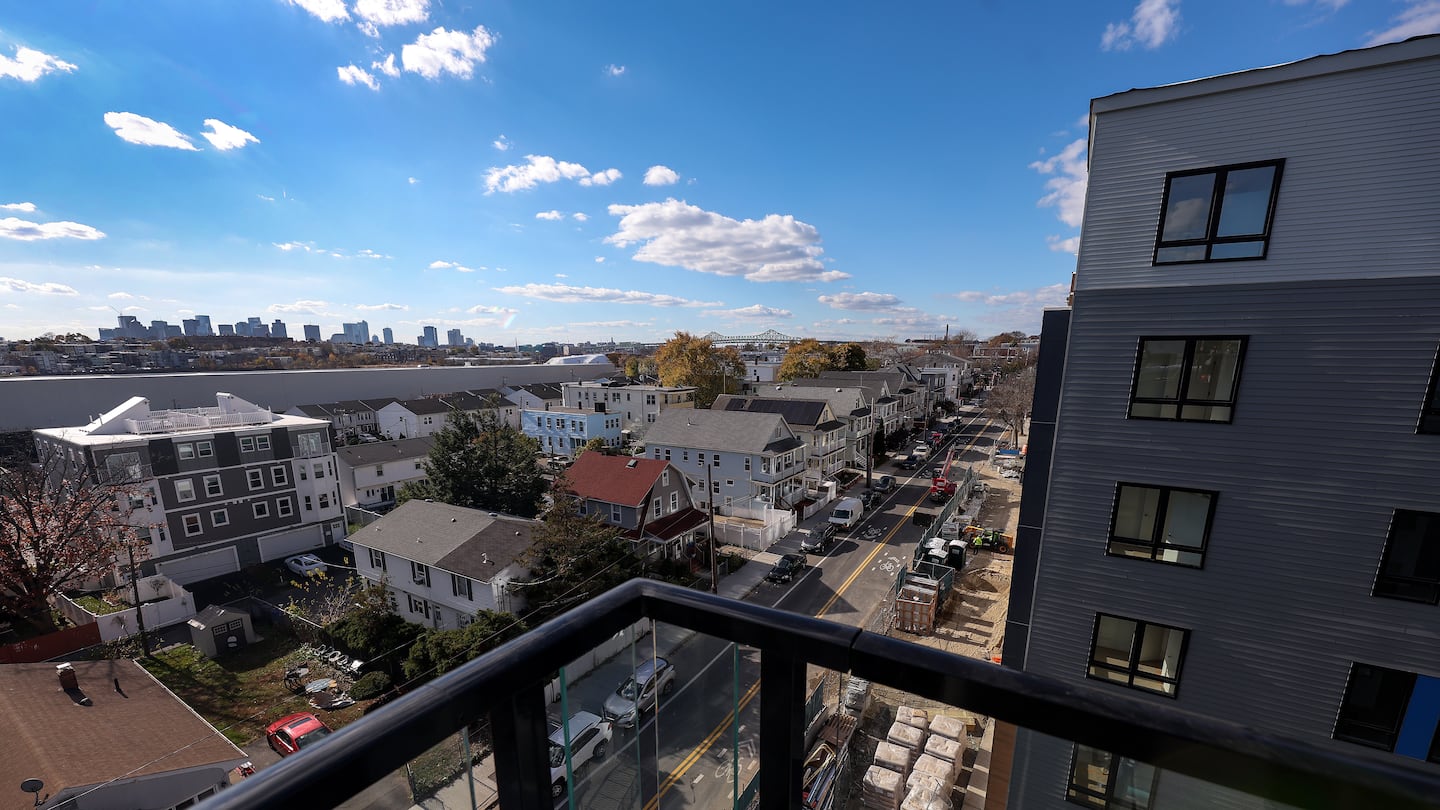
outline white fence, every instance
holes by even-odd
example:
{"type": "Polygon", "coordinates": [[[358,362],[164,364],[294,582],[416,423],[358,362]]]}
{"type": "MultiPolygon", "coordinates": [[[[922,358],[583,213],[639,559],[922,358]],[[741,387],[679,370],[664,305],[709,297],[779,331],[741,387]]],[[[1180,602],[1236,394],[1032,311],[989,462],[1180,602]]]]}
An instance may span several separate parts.
{"type": "MultiPolygon", "coordinates": [[[[196,615],[193,596],[180,585],[161,575],[141,578],[139,585],[141,600],[148,600],[140,608],[147,632],[188,620],[196,615]]],[[[97,624],[102,641],[110,641],[138,633],[136,608],[132,606],[121,610],[97,615],[60,594],[55,603],[60,612],[77,625],[93,623],[97,624]]],[[[111,592],[127,605],[133,603],[133,590],[129,585],[111,592]]]]}

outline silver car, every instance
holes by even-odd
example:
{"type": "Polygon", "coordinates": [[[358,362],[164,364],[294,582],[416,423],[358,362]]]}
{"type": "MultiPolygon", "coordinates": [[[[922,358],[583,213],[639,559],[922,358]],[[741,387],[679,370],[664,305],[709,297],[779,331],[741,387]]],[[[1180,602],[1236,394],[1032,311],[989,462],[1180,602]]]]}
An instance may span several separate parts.
{"type": "Polygon", "coordinates": [[[611,695],[604,701],[603,710],[605,717],[620,726],[630,728],[637,724],[640,715],[656,706],[660,695],[668,695],[674,690],[676,674],[674,669],[665,658],[657,658],[641,663],[633,676],[629,678],[611,695]]]}

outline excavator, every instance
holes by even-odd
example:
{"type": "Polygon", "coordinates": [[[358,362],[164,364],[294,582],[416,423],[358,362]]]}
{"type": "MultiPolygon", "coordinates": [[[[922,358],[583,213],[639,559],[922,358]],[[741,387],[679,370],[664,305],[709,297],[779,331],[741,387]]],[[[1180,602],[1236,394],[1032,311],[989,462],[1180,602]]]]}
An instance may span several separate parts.
{"type": "Polygon", "coordinates": [[[957,484],[948,477],[954,461],[956,449],[953,445],[948,452],[943,464],[935,473],[929,493],[930,501],[944,503],[954,496],[957,490],[957,484]]]}

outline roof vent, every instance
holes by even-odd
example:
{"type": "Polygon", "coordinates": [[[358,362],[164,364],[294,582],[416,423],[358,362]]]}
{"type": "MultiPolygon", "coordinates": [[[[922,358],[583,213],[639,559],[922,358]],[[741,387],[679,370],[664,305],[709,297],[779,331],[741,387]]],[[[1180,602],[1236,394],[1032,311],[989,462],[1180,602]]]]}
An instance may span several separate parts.
{"type": "Polygon", "coordinates": [[[626,463],[626,467],[633,469],[638,465],[638,460],[632,459],[626,463]]]}
{"type": "Polygon", "coordinates": [[[488,512],[488,516],[493,517],[497,517],[499,516],[497,512],[488,512]]]}
{"type": "Polygon", "coordinates": [[[454,523],[458,521],[457,520],[455,517],[450,518],[450,522],[454,523]]]}

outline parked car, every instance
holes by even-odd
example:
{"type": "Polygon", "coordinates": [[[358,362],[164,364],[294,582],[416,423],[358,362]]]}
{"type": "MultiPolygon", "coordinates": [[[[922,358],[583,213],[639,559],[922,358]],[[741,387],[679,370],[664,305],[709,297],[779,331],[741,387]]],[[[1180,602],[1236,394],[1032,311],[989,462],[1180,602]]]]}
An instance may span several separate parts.
{"type": "Polygon", "coordinates": [[[308,553],[285,558],[285,564],[288,569],[297,574],[307,577],[327,572],[327,567],[326,563],[313,554],[308,553]]]}
{"type": "Polygon", "coordinates": [[[654,658],[640,664],[633,675],[624,682],[604,701],[603,710],[605,717],[620,726],[628,728],[635,726],[643,713],[655,707],[660,695],[668,695],[674,690],[676,675],[674,667],[664,658],[654,658]]]}
{"type": "Polygon", "coordinates": [[[880,493],[872,489],[866,489],[861,493],[860,497],[862,504],[866,510],[872,509],[883,497],[880,493]]]}
{"type": "Polygon", "coordinates": [[[282,757],[288,756],[312,745],[332,733],[331,729],[327,726],[312,713],[306,712],[288,715],[269,725],[266,730],[266,739],[271,748],[282,757]]]}
{"type": "MultiPolygon", "coordinates": [[[[578,711],[570,718],[568,732],[569,737],[570,769],[572,773],[586,763],[603,759],[612,736],[612,723],[590,712],[578,711]]],[[[549,738],[549,760],[552,785],[552,796],[557,799],[564,795],[566,790],[566,729],[556,722],[549,738]]]]}
{"type": "Polygon", "coordinates": [[[919,465],[919,461],[912,455],[908,454],[899,458],[896,462],[896,466],[901,469],[908,470],[914,470],[919,465]]]}
{"type": "Polygon", "coordinates": [[[884,493],[893,490],[895,486],[895,478],[890,475],[882,475],[877,480],[874,488],[876,492],[884,493]]]}
{"type": "Polygon", "coordinates": [[[765,576],[766,580],[773,583],[781,584],[790,582],[806,568],[806,557],[802,554],[784,554],[765,576]]]}
{"type": "Polygon", "coordinates": [[[802,551],[813,553],[823,553],[829,549],[833,542],[839,527],[832,523],[825,523],[810,530],[809,534],[801,541],[800,546],[802,551]]]}
{"type": "Polygon", "coordinates": [[[929,446],[923,443],[917,445],[912,452],[912,457],[921,461],[928,459],[931,451],[929,446]]]}

